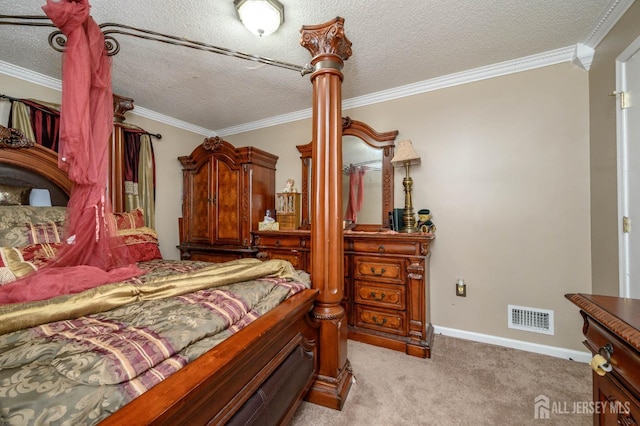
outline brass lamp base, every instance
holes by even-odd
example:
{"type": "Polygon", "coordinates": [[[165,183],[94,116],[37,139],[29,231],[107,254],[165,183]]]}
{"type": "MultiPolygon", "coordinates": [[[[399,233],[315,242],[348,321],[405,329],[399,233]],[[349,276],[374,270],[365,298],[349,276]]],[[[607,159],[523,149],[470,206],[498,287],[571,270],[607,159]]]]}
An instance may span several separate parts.
{"type": "Polygon", "coordinates": [[[399,232],[408,233],[412,233],[419,232],[419,230],[416,223],[415,216],[413,211],[411,194],[412,190],[412,179],[409,174],[409,161],[405,161],[404,165],[406,169],[406,176],[403,180],[403,184],[405,195],[405,204],[403,216],[404,226],[399,232]]]}
{"type": "Polygon", "coordinates": [[[407,208],[405,207],[403,215],[404,227],[398,231],[400,232],[407,233],[412,233],[419,232],[415,219],[414,213],[412,207],[407,208]]]}

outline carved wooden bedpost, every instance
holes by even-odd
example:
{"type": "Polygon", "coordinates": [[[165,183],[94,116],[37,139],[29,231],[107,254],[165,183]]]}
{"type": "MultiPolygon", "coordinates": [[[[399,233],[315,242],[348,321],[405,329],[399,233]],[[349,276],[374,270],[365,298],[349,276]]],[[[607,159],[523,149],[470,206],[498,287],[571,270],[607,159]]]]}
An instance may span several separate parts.
{"type": "Polygon", "coordinates": [[[342,214],[342,111],[341,106],[342,98],[341,87],[343,76],[341,72],[344,62],[351,54],[351,43],[344,34],[344,19],[339,17],[324,24],[301,27],[301,45],[311,52],[313,72],[310,77],[313,87],[312,185],[311,240],[311,278],[313,287],[320,290],[312,315],[319,324],[320,336],[319,374],[307,397],[310,402],[341,410],[351,386],[352,375],[351,368],[347,355],[347,325],[345,312],[341,304],[344,291],[344,259],[342,214]]]}

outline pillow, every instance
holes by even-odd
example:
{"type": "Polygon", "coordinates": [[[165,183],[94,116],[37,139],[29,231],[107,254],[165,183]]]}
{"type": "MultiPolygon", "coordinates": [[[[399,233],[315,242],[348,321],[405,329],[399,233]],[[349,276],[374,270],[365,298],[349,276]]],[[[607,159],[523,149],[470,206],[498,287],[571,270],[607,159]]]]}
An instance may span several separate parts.
{"type": "Polygon", "coordinates": [[[8,283],[25,276],[32,272],[37,270],[53,260],[56,256],[58,251],[63,246],[62,242],[57,244],[34,244],[19,248],[15,247],[0,247],[0,280],[9,279],[9,281],[0,281],[0,285],[8,283]]]}
{"type": "Polygon", "coordinates": [[[10,185],[0,184],[0,205],[29,205],[29,200],[32,187],[16,186],[10,185]]]}
{"type": "Polygon", "coordinates": [[[144,213],[141,208],[137,208],[128,212],[117,212],[112,214],[115,221],[116,227],[117,230],[132,229],[141,228],[145,226],[144,217],[144,213]]]}
{"type": "Polygon", "coordinates": [[[123,243],[127,248],[133,260],[140,262],[158,259],[162,259],[158,243],[158,236],[155,230],[147,227],[140,227],[133,229],[123,229],[118,231],[118,235],[122,238],[123,243]]]}
{"type": "Polygon", "coordinates": [[[59,243],[64,241],[63,233],[64,229],[62,223],[48,222],[37,224],[29,222],[24,224],[12,226],[4,229],[0,229],[0,246],[13,247],[23,247],[31,244],[46,243],[59,243]]]}
{"type": "MultiPolygon", "coordinates": [[[[64,223],[67,217],[67,211],[66,207],[59,206],[49,207],[38,207],[23,205],[19,206],[15,205],[11,206],[6,206],[0,205],[0,229],[4,229],[16,226],[21,226],[28,222],[39,224],[49,222],[64,223]]],[[[0,244],[1,247],[5,244],[0,244]]]]}

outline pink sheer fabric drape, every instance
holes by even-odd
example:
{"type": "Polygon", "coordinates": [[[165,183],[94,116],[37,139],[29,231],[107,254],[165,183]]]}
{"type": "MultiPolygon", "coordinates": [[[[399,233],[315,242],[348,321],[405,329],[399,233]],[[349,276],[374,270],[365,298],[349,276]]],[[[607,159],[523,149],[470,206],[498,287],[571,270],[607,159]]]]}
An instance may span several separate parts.
{"type": "MultiPolygon", "coordinates": [[[[112,281],[118,281],[135,276],[141,273],[118,237],[112,221],[106,219],[111,210],[111,205],[106,195],[109,143],[113,122],[113,106],[111,80],[111,65],[104,46],[104,37],[99,27],[89,15],[90,6],[87,0],[65,0],[57,1],[48,0],[43,10],[50,19],[68,38],[63,55],[62,80],[62,97],[60,123],[59,167],[67,172],[74,184],[67,209],[67,221],[65,235],[71,236],[69,241],[59,253],[56,262],[23,279],[28,282],[28,293],[39,299],[70,292],[76,292],[112,281]]],[[[3,291],[19,293],[20,282],[3,286],[3,291]]]]}

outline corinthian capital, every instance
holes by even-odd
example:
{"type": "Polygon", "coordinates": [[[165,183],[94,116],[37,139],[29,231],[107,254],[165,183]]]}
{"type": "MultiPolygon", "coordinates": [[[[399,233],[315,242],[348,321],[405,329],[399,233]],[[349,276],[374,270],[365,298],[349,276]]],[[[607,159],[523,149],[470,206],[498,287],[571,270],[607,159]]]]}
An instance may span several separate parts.
{"type": "Polygon", "coordinates": [[[348,59],[352,54],[351,46],[352,44],[346,37],[344,31],[344,18],[337,17],[331,21],[317,25],[306,25],[302,27],[300,44],[310,52],[313,57],[323,54],[334,54],[340,57],[343,61],[348,59]]]}

